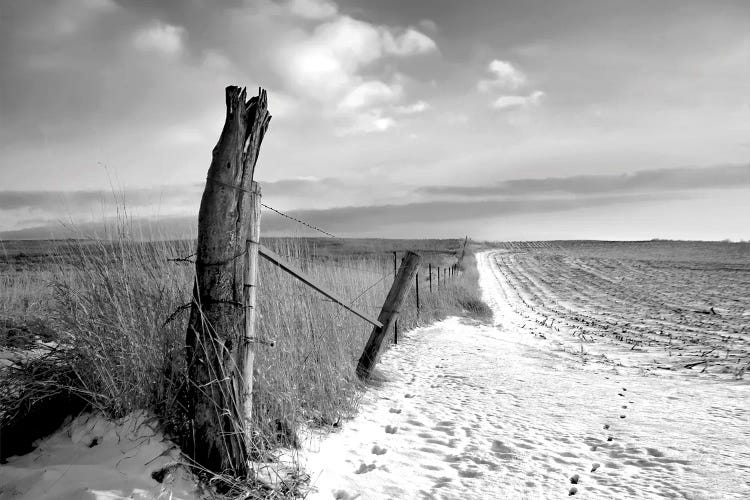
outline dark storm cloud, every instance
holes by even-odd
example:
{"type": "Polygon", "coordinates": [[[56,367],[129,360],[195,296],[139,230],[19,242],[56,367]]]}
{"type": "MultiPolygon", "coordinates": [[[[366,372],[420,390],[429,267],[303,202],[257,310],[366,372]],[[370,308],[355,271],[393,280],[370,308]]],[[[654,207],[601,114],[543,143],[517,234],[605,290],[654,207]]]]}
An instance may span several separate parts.
{"type": "Polygon", "coordinates": [[[451,195],[471,197],[502,196],[518,196],[556,194],[595,195],[617,192],[650,192],[726,188],[746,188],[750,186],[750,165],[731,165],[726,166],[699,168],[683,168],[644,170],[622,175],[584,175],[565,177],[554,177],[538,179],[514,179],[500,182],[492,185],[476,186],[426,186],[418,189],[418,192],[431,195],[451,195]]]}
{"type": "MultiPolygon", "coordinates": [[[[429,227],[433,230],[435,224],[527,214],[564,211],[611,205],[641,203],[682,197],[678,196],[652,195],[625,195],[571,199],[526,199],[466,201],[436,201],[395,205],[345,207],[317,210],[301,210],[291,211],[290,215],[332,232],[346,234],[370,231],[387,233],[389,226],[410,225],[418,229],[422,225],[429,227]]],[[[272,215],[264,219],[264,232],[286,232],[304,229],[279,216],[272,215]]]]}
{"type": "Polygon", "coordinates": [[[338,189],[344,189],[350,186],[351,184],[342,180],[333,178],[313,179],[315,178],[299,178],[295,179],[283,179],[275,181],[265,182],[261,182],[264,196],[296,196],[330,194],[331,190],[338,189]]]}
{"type": "MultiPolygon", "coordinates": [[[[341,236],[360,234],[377,234],[387,237],[390,228],[400,225],[412,225],[415,234],[428,234],[435,231],[435,224],[484,219],[527,214],[567,211],[621,204],[645,203],[653,201],[663,201],[665,196],[643,194],[572,199],[453,201],[441,201],[392,205],[344,207],[316,210],[292,210],[287,214],[341,236]]],[[[153,219],[137,218],[129,223],[132,234],[149,239],[158,238],[166,239],[187,237],[196,234],[197,216],[153,219]]],[[[77,237],[106,234],[104,223],[86,223],[71,227],[64,227],[59,224],[50,224],[20,230],[0,232],[0,239],[39,239],[77,237]]],[[[314,231],[266,209],[262,217],[263,235],[314,234],[314,231]]],[[[675,199],[681,196],[666,196],[667,199],[675,199]]]]}
{"type": "Polygon", "coordinates": [[[105,204],[114,202],[130,208],[158,206],[159,204],[168,205],[195,204],[199,203],[202,185],[192,185],[188,186],[170,186],[155,188],[139,188],[108,191],[96,190],[58,191],[0,191],[0,210],[27,210],[38,212],[60,213],[61,210],[67,210],[72,214],[83,212],[88,212],[105,204]]]}
{"type": "MultiPolygon", "coordinates": [[[[62,209],[66,209],[74,213],[87,212],[97,208],[106,203],[116,202],[128,208],[145,207],[160,205],[194,205],[197,210],[204,184],[197,183],[188,185],[174,185],[146,188],[129,188],[117,190],[33,191],[8,190],[0,191],[0,211],[26,209],[39,212],[58,212],[62,209]]],[[[334,189],[346,189],[350,185],[340,180],[332,178],[316,179],[301,178],[262,182],[264,198],[289,197],[311,197],[329,195],[334,189]]]]}

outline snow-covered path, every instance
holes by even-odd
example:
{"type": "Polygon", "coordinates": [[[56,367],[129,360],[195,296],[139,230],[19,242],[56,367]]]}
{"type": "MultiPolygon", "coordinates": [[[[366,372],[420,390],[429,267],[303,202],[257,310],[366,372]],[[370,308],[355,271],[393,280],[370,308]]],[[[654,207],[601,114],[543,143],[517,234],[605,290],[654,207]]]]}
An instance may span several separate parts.
{"type": "Polygon", "coordinates": [[[750,386],[745,382],[681,377],[677,375],[643,376],[633,370],[579,358],[554,346],[552,341],[530,335],[520,328],[521,320],[508,305],[501,276],[493,271],[492,255],[480,254],[479,263],[485,297],[497,314],[494,327],[455,318],[412,332],[384,355],[380,368],[389,381],[367,393],[358,416],[319,442],[312,439],[303,455],[314,487],[308,498],[394,498],[563,498],[574,492],[577,498],[750,498],[750,386]]]}

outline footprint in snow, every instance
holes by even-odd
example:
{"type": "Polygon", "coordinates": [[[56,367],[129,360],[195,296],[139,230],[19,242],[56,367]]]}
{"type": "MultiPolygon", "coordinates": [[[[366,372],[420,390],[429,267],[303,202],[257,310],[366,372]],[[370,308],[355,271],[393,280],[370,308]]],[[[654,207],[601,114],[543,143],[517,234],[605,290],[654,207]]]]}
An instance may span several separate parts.
{"type": "Polygon", "coordinates": [[[595,472],[600,466],[600,464],[599,463],[595,463],[593,464],[592,465],[591,472],[595,472]]]}
{"type": "Polygon", "coordinates": [[[574,474],[571,478],[570,476],[570,482],[573,484],[578,484],[579,480],[579,476],[578,474],[574,474]]]}
{"type": "Polygon", "coordinates": [[[333,493],[334,500],[354,500],[360,497],[360,495],[358,494],[352,494],[344,490],[338,490],[334,492],[333,493]]]}
{"type": "Polygon", "coordinates": [[[399,414],[403,411],[400,409],[394,408],[390,408],[389,411],[390,413],[399,414]]]}
{"type": "Polygon", "coordinates": [[[406,398],[412,398],[415,396],[412,394],[408,393],[403,396],[406,398]]]}
{"type": "Polygon", "coordinates": [[[607,441],[609,442],[613,441],[613,437],[612,436],[608,436],[607,441]]]}
{"type": "Polygon", "coordinates": [[[603,428],[606,430],[610,428],[610,425],[608,424],[604,424],[603,428]]]}
{"type": "Polygon", "coordinates": [[[355,474],[363,474],[373,471],[371,470],[375,470],[376,466],[374,463],[369,464],[361,463],[359,468],[355,471],[355,474]]]}
{"type": "Polygon", "coordinates": [[[388,450],[384,447],[378,446],[379,445],[374,445],[371,451],[372,454],[379,455],[384,455],[387,451],[388,450]]]}
{"type": "Polygon", "coordinates": [[[575,495],[578,491],[576,487],[571,487],[569,491],[569,496],[571,496],[575,495]]]}
{"type": "Polygon", "coordinates": [[[394,434],[397,432],[398,428],[397,426],[387,425],[385,427],[385,432],[389,434],[394,434]]]}
{"type": "Polygon", "coordinates": [[[626,418],[626,415],[620,415],[621,420],[622,419],[626,418]]]}

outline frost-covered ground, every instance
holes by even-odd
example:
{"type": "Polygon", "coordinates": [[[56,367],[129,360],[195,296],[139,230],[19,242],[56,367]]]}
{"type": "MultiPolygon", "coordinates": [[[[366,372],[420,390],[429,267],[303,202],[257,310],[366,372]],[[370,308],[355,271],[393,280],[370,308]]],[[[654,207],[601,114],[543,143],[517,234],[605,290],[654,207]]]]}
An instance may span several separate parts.
{"type": "Polygon", "coordinates": [[[575,343],[556,330],[540,326],[534,336],[521,327],[528,321],[519,316],[506,282],[496,270],[492,254],[485,253],[478,258],[485,298],[495,311],[495,326],[486,326],[454,318],[413,332],[384,355],[380,368],[389,381],[367,393],[357,417],[321,440],[309,439],[303,456],[314,487],[308,498],[332,499],[471,498],[560,498],[575,494],[577,498],[750,498],[750,386],[747,382],[669,372],[658,373],[639,370],[636,363],[616,363],[596,356],[575,354],[575,343]]]}

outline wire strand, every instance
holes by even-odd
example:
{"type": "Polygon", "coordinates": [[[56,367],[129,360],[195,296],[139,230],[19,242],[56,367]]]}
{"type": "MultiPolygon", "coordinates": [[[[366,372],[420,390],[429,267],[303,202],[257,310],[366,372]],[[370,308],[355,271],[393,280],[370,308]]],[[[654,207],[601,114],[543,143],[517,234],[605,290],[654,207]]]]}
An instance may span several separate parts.
{"type": "Polygon", "coordinates": [[[386,274],[380,279],[368,287],[356,297],[353,299],[349,305],[350,307],[370,290],[394,274],[394,273],[391,272],[386,274]]]}
{"type": "Polygon", "coordinates": [[[332,238],[336,238],[338,237],[330,233],[311,224],[284,213],[276,209],[265,204],[261,203],[261,206],[274,212],[282,216],[305,226],[328,236],[332,238]]]}

